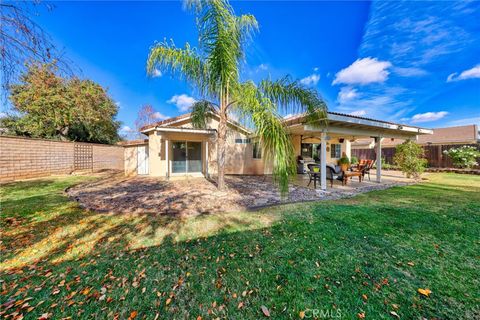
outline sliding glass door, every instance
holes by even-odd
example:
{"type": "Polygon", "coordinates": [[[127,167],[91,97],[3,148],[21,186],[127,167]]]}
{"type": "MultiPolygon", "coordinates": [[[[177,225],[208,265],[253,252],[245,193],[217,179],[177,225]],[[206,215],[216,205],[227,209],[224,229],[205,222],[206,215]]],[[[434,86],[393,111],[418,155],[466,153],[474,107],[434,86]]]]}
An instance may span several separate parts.
{"type": "Polygon", "coordinates": [[[178,141],[174,141],[172,144],[173,152],[172,173],[198,173],[202,172],[202,142],[178,141]]]}

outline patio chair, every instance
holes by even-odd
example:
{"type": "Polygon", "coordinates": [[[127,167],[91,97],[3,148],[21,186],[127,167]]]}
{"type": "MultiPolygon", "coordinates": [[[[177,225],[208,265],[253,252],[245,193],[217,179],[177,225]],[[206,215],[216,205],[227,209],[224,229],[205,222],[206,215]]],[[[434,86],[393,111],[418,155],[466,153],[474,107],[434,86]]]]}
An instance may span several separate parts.
{"type": "Polygon", "coordinates": [[[320,168],[321,167],[317,164],[311,163],[307,165],[308,169],[307,173],[309,174],[309,182],[307,186],[308,187],[312,181],[314,181],[314,185],[316,185],[316,181],[319,181],[320,183],[320,172],[319,174],[320,168]],[[319,168],[319,172],[314,172],[314,168],[316,167],[319,168]]]}
{"type": "Polygon", "coordinates": [[[365,166],[361,169],[362,173],[362,178],[364,178],[366,173],[368,176],[370,182],[370,171],[373,167],[374,166],[376,161],[374,160],[367,160],[365,166]]]}
{"type": "Polygon", "coordinates": [[[344,172],[342,171],[340,166],[335,166],[335,167],[331,165],[327,165],[326,168],[326,179],[329,180],[330,180],[331,186],[332,189],[333,187],[333,181],[336,180],[342,181],[342,187],[344,184],[344,172]]]}

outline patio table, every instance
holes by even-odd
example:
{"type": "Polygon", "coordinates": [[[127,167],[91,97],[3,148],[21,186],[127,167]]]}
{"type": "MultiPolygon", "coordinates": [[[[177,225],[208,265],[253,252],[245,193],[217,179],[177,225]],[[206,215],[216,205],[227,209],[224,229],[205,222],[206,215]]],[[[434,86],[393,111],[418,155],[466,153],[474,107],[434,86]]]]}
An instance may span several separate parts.
{"type": "Polygon", "coordinates": [[[312,175],[313,175],[314,189],[316,189],[316,185],[317,179],[320,180],[320,172],[313,171],[309,171],[309,174],[312,175]]]}

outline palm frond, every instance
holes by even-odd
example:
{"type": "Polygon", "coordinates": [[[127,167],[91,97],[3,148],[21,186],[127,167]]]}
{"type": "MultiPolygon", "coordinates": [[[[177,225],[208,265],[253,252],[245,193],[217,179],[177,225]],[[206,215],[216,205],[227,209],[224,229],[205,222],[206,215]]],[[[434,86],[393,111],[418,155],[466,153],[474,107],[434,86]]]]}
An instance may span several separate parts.
{"type": "Polygon", "coordinates": [[[191,110],[191,118],[192,124],[194,128],[206,128],[207,120],[210,116],[212,112],[215,112],[214,106],[211,102],[204,100],[199,100],[201,101],[197,101],[192,105],[191,110]]]}
{"type": "Polygon", "coordinates": [[[228,1],[224,0],[186,0],[185,5],[188,9],[193,9],[197,17],[197,24],[199,32],[199,46],[209,64],[209,79],[211,87],[224,88],[236,85],[239,78],[239,61],[244,58],[244,46],[258,28],[258,23],[253,15],[248,15],[236,16],[228,1]]]}
{"type": "Polygon", "coordinates": [[[242,97],[235,105],[236,111],[244,115],[242,118],[250,123],[250,127],[254,129],[255,137],[261,144],[265,160],[273,162],[273,173],[274,181],[278,183],[281,194],[284,195],[288,192],[288,187],[289,179],[294,176],[296,169],[293,144],[290,137],[274,103],[260,91],[256,85],[251,81],[249,81],[241,84],[240,88],[236,94],[242,97]]]}
{"type": "Polygon", "coordinates": [[[157,68],[164,72],[169,72],[183,77],[188,81],[193,82],[202,93],[209,93],[213,89],[206,85],[208,82],[208,67],[199,54],[187,43],[184,49],[175,47],[173,43],[162,42],[151,48],[147,61],[147,73],[153,75],[157,68]]]}
{"type": "Polygon", "coordinates": [[[261,81],[259,87],[263,94],[280,107],[285,113],[305,113],[308,122],[313,123],[317,123],[320,121],[326,121],[327,117],[327,106],[323,99],[318,94],[316,90],[307,87],[287,76],[277,81],[265,80],[261,81]]]}

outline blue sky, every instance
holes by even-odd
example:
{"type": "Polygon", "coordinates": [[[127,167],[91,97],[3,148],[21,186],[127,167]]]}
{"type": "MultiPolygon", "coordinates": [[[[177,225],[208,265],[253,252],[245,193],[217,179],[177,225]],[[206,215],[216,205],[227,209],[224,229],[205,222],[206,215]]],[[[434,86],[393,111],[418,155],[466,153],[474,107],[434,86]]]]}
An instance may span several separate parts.
{"type": "MultiPolygon", "coordinates": [[[[312,2],[266,1],[260,2],[234,1],[233,6],[237,13],[253,13],[260,23],[260,31],[248,49],[242,77],[257,81],[265,77],[278,78],[288,74],[317,89],[327,102],[330,110],[427,127],[436,127],[480,123],[480,2],[312,2]]],[[[178,47],[187,42],[196,46],[197,36],[193,14],[183,10],[180,2],[151,2],[58,2],[52,11],[41,10],[36,20],[82,71],[82,77],[90,78],[109,88],[109,92],[120,108],[118,117],[123,123],[124,129],[133,128],[138,109],[145,104],[153,104],[159,119],[183,113],[193,99],[198,98],[188,84],[167,74],[162,74],[152,78],[146,76],[145,63],[150,47],[157,41],[173,39],[178,47]]]]}

